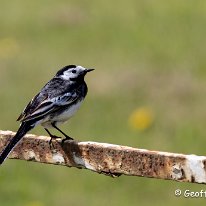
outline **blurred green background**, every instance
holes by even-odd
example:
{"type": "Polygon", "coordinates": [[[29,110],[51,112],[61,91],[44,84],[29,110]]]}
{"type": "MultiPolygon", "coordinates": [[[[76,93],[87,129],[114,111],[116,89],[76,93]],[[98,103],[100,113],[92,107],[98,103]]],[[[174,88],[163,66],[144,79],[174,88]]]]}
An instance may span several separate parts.
{"type": "MultiPolygon", "coordinates": [[[[1,111],[0,120],[0,129],[16,131],[19,125],[15,120],[26,104],[57,71],[61,67],[68,64],[75,64],[97,69],[87,76],[89,92],[85,102],[72,120],[61,128],[69,134],[83,141],[95,141],[126,145],[134,147],[190,154],[205,155],[206,132],[205,128],[206,118],[206,2],[201,0],[191,1],[165,1],[161,0],[153,1],[141,0],[113,1],[82,1],[78,0],[68,1],[58,1],[52,0],[38,1],[15,0],[11,1],[1,0],[0,11],[0,104],[1,111]]],[[[205,185],[199,185],[136,177],[130,177],[124,176],[114,179],[83,170],[8,159],[0,169],[0,205],[8,206],[12,205],[23,206],[71,205],[76,206],[88,205],[93,206],[112,205],[116,206],[133,205],[199,205],[206,202],[204,198],[187,198],[174,196],[175,189],[198,191],[206,189],[205,185]]],[[[39,127],[30,132],[37,134],[46,135],[43,128],[39,127]]]]}

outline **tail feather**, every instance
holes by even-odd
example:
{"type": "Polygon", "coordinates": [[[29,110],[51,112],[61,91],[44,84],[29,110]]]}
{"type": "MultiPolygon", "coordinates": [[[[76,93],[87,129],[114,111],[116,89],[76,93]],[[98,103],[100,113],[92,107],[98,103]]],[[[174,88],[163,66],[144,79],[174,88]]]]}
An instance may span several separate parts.
{"type": "Polygon", "coordinates": [[[13,149],[17,144],[23,137],[26,133],[34,127],[33,125],[29,124],[29,122],[23,122],[18,130],[16,134],[8,144],[3,151],[0,156],[0,163],[1,165],[13,149]]]}

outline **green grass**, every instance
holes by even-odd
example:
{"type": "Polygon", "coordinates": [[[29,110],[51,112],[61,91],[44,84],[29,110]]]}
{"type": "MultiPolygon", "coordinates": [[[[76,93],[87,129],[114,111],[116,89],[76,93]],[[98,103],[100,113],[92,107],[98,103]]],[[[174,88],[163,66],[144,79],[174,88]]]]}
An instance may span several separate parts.
{"type": "MultiPolygon", "coordinates": [[[[148,149],[192,154],[205,155],[206,91],[206,46],[205,35],[206,5],[205,1],[177,1],[167,2],[160,0],[154,2],[148,1],[74,1],[8,1],[2,0],[0,8],[0,106],[1,110],[0,123],[0,129],[17,131],[18,125],[15,120],[25,105],[33,96],[55,73],[62,66],[69,64],[77,64],[97,69],[87,77],[89,92],[85,102],[77,114],[70,123],[61,127],[69,134],[84,141],[88,140],[113,143],[148,149]],[[153,126],[144,131],[132,131],[128,125],[128,118],[135,108],[149,106],[153,111],[155,115],[153,126]]],[[[176,188],[198,191],[206,187],[199,185],[135,177],[122,177],[114,179],[83,170],[11,160],[7,160],[0,170],[0,205],[8,206],[13,205],[21,206],[72,205],[76,206],[85,205],[116,205],[120,206],[131,205],[181,205],[201,205],[206,200],[199,198],[178,198],[173,195],[176,188]]],[[[38,127],[31,133],[47,135],[42,128],[38,127]]]]}

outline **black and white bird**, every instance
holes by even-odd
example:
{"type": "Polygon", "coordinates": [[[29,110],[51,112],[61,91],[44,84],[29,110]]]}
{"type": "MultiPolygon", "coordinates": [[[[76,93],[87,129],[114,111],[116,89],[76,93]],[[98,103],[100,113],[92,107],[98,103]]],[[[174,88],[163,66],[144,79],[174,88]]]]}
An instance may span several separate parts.
{"type": "Polygon", "coordinates": [[[62,68],[56,74],[41,90],[28,104],[20,115],[17,120],[21,122],[21,124],[16,134],[8,144],[3,151],[0,156],[0,164],[4,163],[3,162],[12,150],[25,134],[39,124],[44,127],[44,128],[50,136],[52,140],[52,138],[56,138],[56,136],[51,134],[48,128],[52,127],[56,129],[61,133],[68,139],[72,139],[58,128],[57,124],[66,122],[69,118],[70,119],[79,108],[87,94],[88,89],[86,84],[84,80],[85,75],[89,72],[95,69],[87,69],[81,66],[71,65],[62,68]]]}

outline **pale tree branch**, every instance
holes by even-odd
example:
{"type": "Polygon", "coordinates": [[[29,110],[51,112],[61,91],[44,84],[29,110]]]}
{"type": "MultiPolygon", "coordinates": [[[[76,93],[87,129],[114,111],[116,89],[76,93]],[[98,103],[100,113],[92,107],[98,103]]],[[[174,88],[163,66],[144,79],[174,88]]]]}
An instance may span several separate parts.
{"type": "MultiPolygon", "coordinates": [[[[42,136],[38,136],[27,134],[16,147],[10,155],[9,158],[52,164],[88,169],[98,173],[109,175],[115,177],[123,174],[126,175],[157,178],[160,179],[174,180],[184,182],[200,183],[205,184],[206,182],[206,157],[204,156],[189,155],[170,153],[166,152],[152,151],[124,146],[116,145],[105,143],[89,142],[67,141],[62,144],[60,139],[53,141],[53,148],[49,144],[50,137],[42,136]]],[[[9,141],[16,133],[9,131],[0,131],[0,150],[2,151],[9,141]]]]}

